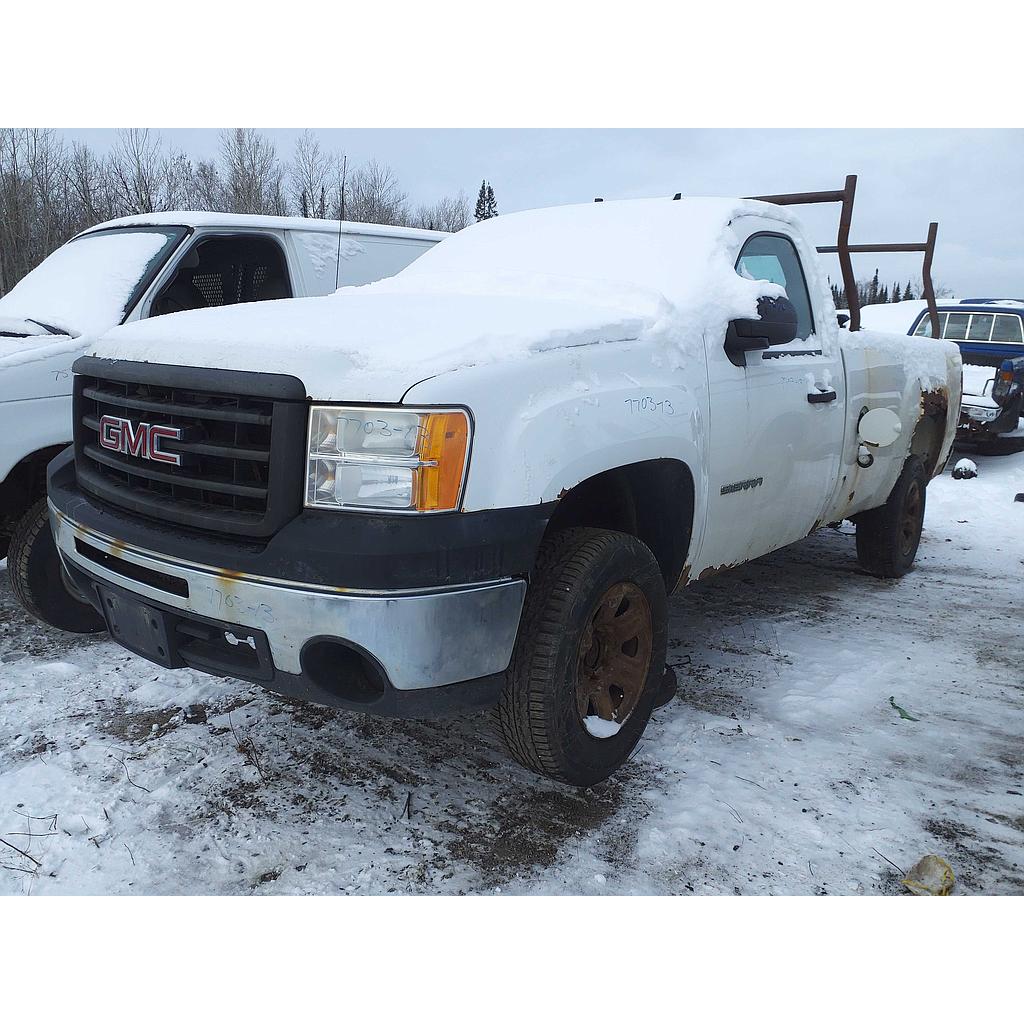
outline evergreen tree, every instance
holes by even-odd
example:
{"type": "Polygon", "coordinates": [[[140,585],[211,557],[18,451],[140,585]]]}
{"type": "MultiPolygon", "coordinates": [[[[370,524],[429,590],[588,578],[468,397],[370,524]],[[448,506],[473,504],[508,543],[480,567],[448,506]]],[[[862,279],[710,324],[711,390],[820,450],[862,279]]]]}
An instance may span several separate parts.
{"type": "Polygon", "coordinates": [[[873,278],[871,280],[868,291],[867,304],[873,304],[877,302],[879,293],[879,278],[878,269],[876,268],[873,278]]]}
{"type": "Polygon", "coordinates": [[[481,184],[476,203],[474,213],[477,222],[498,216],[498,210],[493,188],[485,179],[481,184]]]}
{"type": "Polygon", "coordinates": [[[882,286],[877,295],[877,303],[888,303],[889,299],[888,286],[882,286]]]}
{"type": "Polygon", "coordinates": [[[903,300],[906,301],[913,299],[913,293],[910,281],[908,279],[903,295],[903,300]]]}
{"type": "Polygon", "coordinates": [[[901,300],[901,290],[898,282],[894,282],[894,283],[891,295],[891,302],[896,303],[901,300]]]}
{"type": "Polygon", "coordinates": [[[487,218],[487,183],[484,179],[481,184],[476,203],[474,213],[475,221],[480,221],[487,218]]]}

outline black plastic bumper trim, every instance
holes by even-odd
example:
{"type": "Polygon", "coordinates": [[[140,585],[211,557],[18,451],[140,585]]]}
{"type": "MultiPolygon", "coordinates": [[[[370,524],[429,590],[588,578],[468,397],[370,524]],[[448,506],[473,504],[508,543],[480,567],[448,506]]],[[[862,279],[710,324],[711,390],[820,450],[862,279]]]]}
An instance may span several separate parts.
{"type": "Polygon", "coordinates": [[[81,488],[76,481],[73,453],[69,448],[49,464],[49,498],[59,511],[84,527],[132,546],[185,561],[227,568],[240,573],[321,586],[371,590],[402,590],[451,586],[527,576],[535,566],[536,554],[556,503],[465,513],[448,513],[426,516],[388,516],[346,511],[304,510],[264,542],[242,537],[226,537],[148,518],[108,503],[81,488]]]}

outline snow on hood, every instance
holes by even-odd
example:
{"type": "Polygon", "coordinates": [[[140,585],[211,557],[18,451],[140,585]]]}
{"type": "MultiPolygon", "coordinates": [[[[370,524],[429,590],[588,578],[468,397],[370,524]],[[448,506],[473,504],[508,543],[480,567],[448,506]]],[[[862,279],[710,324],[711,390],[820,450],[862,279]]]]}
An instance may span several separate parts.
{"type": "Polygon", "coordinates": [[[965,364],[962,369],[963,375],[963,391],[965,396],[983,396],[991,391],[991,386],[995,376],[995,368],[988,366],[982,366],[970,364],[965,364]]]}
{"type": "Polygon", "coordinates": [[[770,211],[775,219],[792,220],[782,209],[741,200],[688,200],[637,200],[530,211],[485,221],[439,243],[396,277],[361,287],[347,287],[325,298],[282,300],[183,313],[118,327],[92,346],[91,353],[102,357],[293,374],[302,379],[311,398],[353,401],[398,401],[408,388],[426,378],[470,366],[535,355],[549,349],[609,343],[641,338],[656,341],[659,361],[677,367],[700,348],[704,331],[723,332],[729,319],[755,315],[758,296],[785,294],[779,286],[740,278],[731,264],[736,242],[728,226],[736,215],[770,211]]]}

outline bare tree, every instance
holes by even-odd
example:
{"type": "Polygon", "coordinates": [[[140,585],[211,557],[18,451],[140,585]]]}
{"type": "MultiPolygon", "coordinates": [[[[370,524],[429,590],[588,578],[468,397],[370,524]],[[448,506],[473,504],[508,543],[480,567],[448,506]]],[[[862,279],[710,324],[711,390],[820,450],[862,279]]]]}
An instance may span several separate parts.
{"type": "Polygon", "coordinates": [[[410,226],[450,232],[460,231],[470,223],[471,215],[469,200],[465,193],[460,191],[457,196],[447,196],[432,205],[420,205],[409,222],[410,226]]]}
{"type": "Polygon", "coordinates": [[[160,137],[146,129],[134,129],[121,130],[108,162],[120,207],[128,214],[151,213],[164,207],[162,193],[164,162],[160,137]]]}
{"type": "Polygon", "coordinates": [[[0,129],[0,293],[6,292],[25,274],[75,231],[77,226],[77,204],[69,203],[69,154],[62,140],[51,130],[25,129],[0,129]]]}
{"type": "Polygon", "coordinates": [[[286,214],[288,210],[284,189],[284,170],[277,156],[275,147],[269,139],[252,129],[238,128],[221,133],[221,159],[228,212],[255,214],[286,214]]]}
{"type": "Polygon", "coordinates": [[[187,206],[192,209],[217,211],[229,208],[225,185],[215,162],[207,160],[196,163],[188,188],[187,206]]]}
{"type": "Polygon", "coordinates": [[[293,204],[304,217],[327,218],[328,194],[333,188],[331,157],[323,151],[318,139],[307,129],[297,140],[289,174],[290,192],[293,204]]]}
{"type": "Polygon", "coordinates": [[[353,174],[348,192],[345,215],[347,219],[360,222],[391,225],[404,224],[408,219],[407,196],[400,188],[393,171],[390,167],[371,160],[353,174]]]}

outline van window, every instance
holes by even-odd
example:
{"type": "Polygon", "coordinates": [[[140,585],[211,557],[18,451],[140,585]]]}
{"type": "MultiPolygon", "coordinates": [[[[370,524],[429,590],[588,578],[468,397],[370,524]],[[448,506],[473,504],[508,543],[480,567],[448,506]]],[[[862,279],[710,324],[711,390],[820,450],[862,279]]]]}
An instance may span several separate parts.
{"type": "Polygon", "coordinates": [[[290,297],[293,293],[282,249],[274,239],[256,234],[202,238],[180,259],[174,274],[152,303],[150,315],[157,316],[179,311],[290,297]]]}
{"type": "Polygon", "coordinates": [[[358,254],[343,258],[340,277],[342,285],[362,285],[393,276],[401,271],[432,246],[432,242],[407,239],[378,238],[362,236],[357,241],[363,250],[358,254]]]}
{"type": "Polygon", "coordinates": [[[340,242],[341,270],[337,270],[339,247],[339,235],[327,232],[292,231],[292,238],[311,294],[324,295],[332,292],[339,286],[367,284],[397,274],[436,243],[426,240],[381,237],[343,233],[340,242]]]}
{"type": "Polygon", "coordinates": [[[798,320],[797,337],[804,340],[814,334],[814,324],[806,281],[797,253],[791,241],[781,235],[759,234],[748,239],[744,245],[736,264],[736,270],[742,276],[752,280],[764,280],[783,286],[790,301],[796,309],[798,320]]]}

